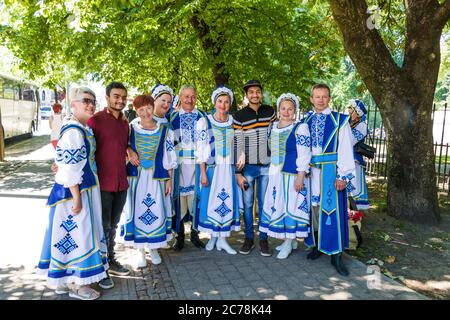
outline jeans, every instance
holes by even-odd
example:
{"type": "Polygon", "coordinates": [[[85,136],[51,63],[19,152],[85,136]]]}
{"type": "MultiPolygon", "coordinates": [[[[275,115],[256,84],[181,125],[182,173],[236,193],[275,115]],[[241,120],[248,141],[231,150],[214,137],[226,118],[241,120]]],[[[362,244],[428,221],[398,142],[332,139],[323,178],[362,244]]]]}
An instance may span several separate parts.
{"type": "MultiPolygon", "coordinates": [[[[249,187],[246,191],[243,189],[244,212],[245,238],[253,240],[254,236],[253,223],[253,213],[255,185],[255,179],[257,182],[257,193],[258,215],[258,219],[260,222],[263,209],[264,198],[268,183],[269,177],[268,175],[269,171],[269,165],[262,166],[260,165],[245,165],[243,172],[243,176],[247,180],[249,187]]],[[[259,240],[267,240],[267,233],[259,232],[259,240]]]]}
{"type": "Polygon", "coordinates": [[[123,190],[125,191],[111,192],[101,191],[102,215],[102,221],[104,233],[107,245],[108,253],[108,258],[113,260],[114,256],[114,250],[116,230],[118,225],[123,208],[126,202],[127,190],[123,190]]]}

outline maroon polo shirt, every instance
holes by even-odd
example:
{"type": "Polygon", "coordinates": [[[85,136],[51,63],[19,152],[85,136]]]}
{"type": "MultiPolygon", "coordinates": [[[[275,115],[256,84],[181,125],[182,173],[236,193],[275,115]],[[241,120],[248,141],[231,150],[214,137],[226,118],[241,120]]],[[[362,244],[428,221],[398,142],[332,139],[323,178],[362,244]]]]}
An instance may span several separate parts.
{"type": "Polygon", "coordinates": [[[117,120],[107,108],[105,109],[96,113],[88,120],[87,124],[93,131],[96,141],[96,151],[95,155],[97,167],[97,171],[100,184],[101,191],[114,192],[126,190],[128,185],[126,170],[126,152],[128,144],[129,134],[129,124],[121,112],[117,120]]]}

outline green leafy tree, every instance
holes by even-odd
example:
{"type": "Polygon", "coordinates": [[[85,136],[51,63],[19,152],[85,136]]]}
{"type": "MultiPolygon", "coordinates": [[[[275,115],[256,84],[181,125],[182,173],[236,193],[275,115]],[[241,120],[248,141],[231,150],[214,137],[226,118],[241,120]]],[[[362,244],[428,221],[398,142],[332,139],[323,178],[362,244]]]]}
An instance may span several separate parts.
{"type": "Polygon", "coordinates": [[[165,83],[177,89],[184,83],[191,83],[197,86],[200,92],[199,101],[205,107],[210,107],[210,94],[215,86],[225,84],[234,89],[238,101],[243,97],[242,86],[247,80],[256,78],[262,81],[272,101],[283,92],[289,91],[298,94],[305,108],[309,106],[308,89],[315,80],[337,71],[343,53],[336,28],[326,10],[291,0],[256,0],[251,2],[242,0],[114,1],[90,0],[72,1],[55,0],[51,1],[6,1],[9,17],[8,23],[3,25],[3,35],[14,54],[20,58],[22,68],[28,71],[31,77],[45,77],[50,82],[59,82],[64,78],[79,79],[90,73],[94,79],[119,80],[146,92],[157,82],[165,83]]]}

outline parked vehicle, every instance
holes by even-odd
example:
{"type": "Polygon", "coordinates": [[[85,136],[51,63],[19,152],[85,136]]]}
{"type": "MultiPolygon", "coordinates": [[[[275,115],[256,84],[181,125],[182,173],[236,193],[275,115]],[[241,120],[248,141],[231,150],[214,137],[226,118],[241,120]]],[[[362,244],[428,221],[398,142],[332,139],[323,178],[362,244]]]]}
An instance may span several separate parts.
{"type": "Polygon", "coordinates": [[[4,133],[3,135],[5,141],[21,136],[31,136],[33,131],[36,130],[38,121],[38,100],[37,93],[38,86],[30,82],[26,82],[7,75],[0,74],[0,118],[4,133]]]}

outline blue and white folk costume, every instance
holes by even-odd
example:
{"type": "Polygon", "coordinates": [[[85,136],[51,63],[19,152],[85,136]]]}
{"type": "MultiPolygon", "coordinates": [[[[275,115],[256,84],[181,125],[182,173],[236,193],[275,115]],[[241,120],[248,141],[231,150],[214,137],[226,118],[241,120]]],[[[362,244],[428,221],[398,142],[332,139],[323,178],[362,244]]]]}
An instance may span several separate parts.
{"type": "Polygon", "coordinates": [[[156,249],[166,247],[168,241],[172,239],[172,230],[171,226],[172,212],[171,195],[165,195],[165,181],[170,178],[168,170],[176,168],[177,161],[173,143],[173,132],[166,126],[157,123],[156,128],[152,130],[144,129],[139,122],[135,122],[131,125],[130,136],[130,147],[138,154],[140,163],[138,167],[128,164],[127,169],[129,184],[126,203],[124,209],[125,223],[122,227],[122,233],[125,243],[137,248],[156,249]]]}
{"type": "Polygon", "coordinates": [[[278,127],[279,122],[274,122],[269,137],[269,144],[271,152],[271,163],[269,171],[269,180],[264,202],[262,220],[259,228],[260,232],[266,232],[270,237],[281,239],[290,239],[303,238],[307,237],[310,231],[309,194],[309,178],[305,178],[304,183],[305,187],[298,193],[295,188],[297,173],[302,171],[308,174],[311,157],[311,152],[310,148],[311,142],[308,124],[295,123],[283,128],[278,127]]]}
{"type": "Polygon", "coordinates": [[[107,277],[106,271],[108,267],[107,258],[107,249],[102,224],[102,211],[99,184],[96,172],[95,155],[96,143],[91,129],[74,120],[67,120],[62,127],[56,150],[56,157],[55,161],[58,166],[58,170],[55,176],[55,182],[47,202],[50,207],[49,222],[45,235],[39,263],[37,273],[47,275],[49,285],[62,286],[73,283],[79,286],[86,285],[97,282],[107,277]],[[73,200],[69,187],[79,185],[82,207],[81,212],[76,215],[72,213],[73,200]]]}
{"type": "MultiPolygon", "coordinates": [[[[358,210],[365,210],[370,208],[367,187],[365,170],[366,164],[362,155],[358,153],[354,149],[355,169],[355,177],[350,182],[347,188],[347,190],[355,201],[358,210]]],[[[350,118],[350,124],[352,132],[352,143],[353,147],[360,141],[364,142],[368,131],[368,127],[365,116],[367,111],[363,103],[355,98],[350,105],[358,115],[360,118],[360,122],[354,123],[350,118]]]]}
{"type": "Polygon", "coordinates": [[[313,208],[311,215],[311,223],[314,231],[318,230],[318,239],[315,239],[313,232],[304,240],[307,246],[317,246],[318,251],[331,255],[340,253],[346,249],[349,244],[348,231],[347,190],[337,191],[334,185],[336,179],[347,181],[353,179],[355,167],[352,144],[352,135],[349,123],[349,116],[333,111],[328,107],[320,113],[309,112],[301,122],[308,124],[311,136],[311,148],[312,152],[311,169],[311,204],[313,208]],[[315,221],[314,207],[318,207],[318,222],[315,221]]]}
{"type": "Polygon", "coordinates": [[[175,232],[180,233],[180,225],[182,220],[192,220],[192,229],[197,230],[198,224],[198,212],[197,207],[199,191],[199,183],[200,173],[199,166],[196,162],[195,156],[195,152],[197,140],[196,127],[198,121],[202,118],[206,117],[205,113],[194,108],[192,112],[186,112],[182,107],[180,110],[171,114],[170,123],[171,127],[174,132],[174,140],[178,162],[178,166],[174,174],[174,191],[173,193],[176,219],[175,224],[175,232]],[[190,215],[185,217],[188,209],[190,215]]]}
{"type": "Polygon", "coordinates": [[[209,115],[198,120],[196,127],[198,139],[195,153],[198,163],[205,163],[209,185],[200,187],[199,214],[199,221],[198,230],[211,234],[212,237],[229,237],[231,231],[240,231],[240,215],[243,211],[243,201],[241,191],[236,182],[234,163],[234,139],[233,118],[229,114],[227,122],[220,122],[215,119],[213,115],[209,115]]]}

